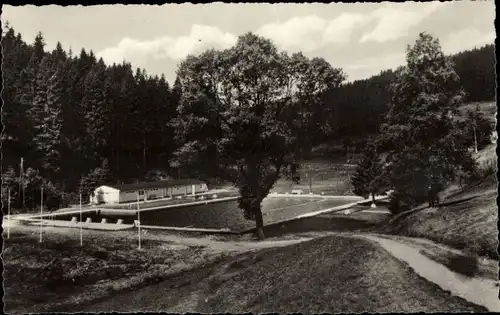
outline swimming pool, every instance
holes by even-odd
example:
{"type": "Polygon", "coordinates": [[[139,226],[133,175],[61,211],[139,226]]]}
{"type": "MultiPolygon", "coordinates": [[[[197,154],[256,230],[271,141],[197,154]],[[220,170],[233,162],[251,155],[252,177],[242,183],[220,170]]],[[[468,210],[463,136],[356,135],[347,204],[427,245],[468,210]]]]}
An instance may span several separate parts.
{"type": "MultiPolygon", "coordinates": [[[[140,220],[142,225],[215,229],[222,229],[227,228],[235,232],[249,229],[255,227],[255,222],[244,218],[243,211],[239,208],[236,200],[207,204],[188,206],[177,208],[170,208],[146,211],[141,211],[140,216],[140,220]]],[[[271,197],[263,200],[262,207],[264,223],[266,225],[292,218],[299,215],[330,208],[353,202],[352,199],[295,198],[279,197],[271,197]]],[[[92,222],[101,222],[102,219],[106,219],[108,223],[115,224],[119,218],[124,224],[132,224],[137,218],[137,216],[126,215],[124,216],[109,214],[86,213],[82,216],[84,221],[91,217],[92,222]]],[[[56,216],[55,219],[62,220],[71,220],[71,217],[78,217],[78,213],[70,215],[67,214],[56,216]]]]}

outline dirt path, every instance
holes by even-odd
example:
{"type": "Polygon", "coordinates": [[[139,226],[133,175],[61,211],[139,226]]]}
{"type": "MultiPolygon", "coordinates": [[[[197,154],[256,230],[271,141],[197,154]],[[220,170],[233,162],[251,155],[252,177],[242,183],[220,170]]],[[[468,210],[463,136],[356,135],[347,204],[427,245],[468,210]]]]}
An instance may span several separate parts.
{"type": "MultiPolygon", "coordinates": [[[[484,306],[493,312],[500,311],[500,301],[498,297],[498,285],[493,277],[469,277],[459,274],[421,253],[422,250],[433,250],[433,248],[457,254],[461,252],[428,240],[415,238],[384,235],[325,232],[317,232],[291,236],[291,240],[271,240],[260,242],[233,242],[215,241],[208,238],[203,239],[195,238],[171,237],[170,241],[186,245],[190,244],[210,247],[214,249],[237,250],[245,251],[271,247],[280,247],[310,240],[315,238],[334,235],[366,238],[377,243],[398,259],[406,263],[419,275],[427,280],[436,284],[443,289],[470,302],[484,306]]],[[[491,271],[491,267],[495,268],[496,261],[484,259],[481,263],[491,271]]],[[[488,276],[493,273],[487,272],[488,276]]]]}
{"type": "Polygon", "coordinates": [[[444,290],[448,290],[453,294],[473,303],[484,306],[492,312],[500,312],[500,301],[498,295],[498,288],[495,281],[491,279],[476,277],[472,278],[461,275],[450,270],[446,267],[440,264],[420,253],[417,245],[412,246],[396,240],[373,235],[356,235],[355,237],[365,238],[377,243],[398,259],[406,263],[418,274],[424,278],[438,285],[444,290]]]}
{"type": "MultiPolygon", "coordinates": [[[[498,298],[498,290],[493,279],[470,278],[454,273],[444,266],[420,253],[420,249],[430,247],[429,241],[409,238],[399,239],[392,236],[382,235],[327,232],[317,232],[313,233],[290,235],[296,239],[284,240],[268,240],[263,242],[249,241],[225,241],[215,240],[209,237],[202,238],[175,236],[166,236],[170,242],[188,246],[190,245],[203,246],[215,251],[225,250],[232,251],[251,251],[264,248],[285,246],[326,236],[332,235],[367,239],[379,245],[389,252],[394,257],[410,266],[414,272],[428,281],[436,284],[444,290],[475,304],[483,306],[493,312],[500,310],[500,302],[498,298]]],[[[224,268],[210,271],[206,270],[195,270],[191,273],[180,275],[179,279],[166,283],[162,283],[139,290],[132,294],[127,295],[130,299],[130,306],[138,309],[126,309],[130,311],[142,311],[144,307],[171,313],[181,313],[187,310],[195,310],[197,306],[204,303],[210,288],[206,286],[210,279],[223,279],[232,277],[231,271],[224,268]],[[150,301],[151,305],[145,305],[143,301],[150,301]],[[184,286],[189,286],[189,290],[180,288],[184,286]]],[[[118,297],[109,299],[83,309],[90,312],[122,309],[123,298],[118,297]]]]}
{"type": "Polygon", "coordinates": [[[222,241],[216,240],[214,236],[198,237],[189,237],[174,235],[163,235],[161,239],[168,242],[188,246],[201,246],[209,248],[216,251],[233,251],[237,252],[242,251],[256,250],[265,248],[286,246],[306,241],[312,240],[315,237],[300,237],[287,240],[269,240],[257,242],[255,241],[222,241]]]}

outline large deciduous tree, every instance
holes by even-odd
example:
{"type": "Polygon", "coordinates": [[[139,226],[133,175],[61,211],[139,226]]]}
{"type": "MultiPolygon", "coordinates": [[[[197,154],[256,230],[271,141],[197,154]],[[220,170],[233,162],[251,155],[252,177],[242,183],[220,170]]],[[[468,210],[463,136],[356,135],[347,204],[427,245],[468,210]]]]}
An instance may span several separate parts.
{"type": "Polygon", "coordinates": [[[282,173],[297,163],[307,144],[308,132],[314,127],[314,118],[321,116],[320,112],[323,107],[319,95],[338,86],[346,78],[341,70],[332,68],[326,61],[320,58],[309,59],[299,53],[290,56],[278,50],[270,40],[248,33],[240,37],[232,48],[221,51],[209,50],[198,56],[189,56],[180,65],[178,71],[178,83],[182,88],[182,95],[177,110],[178,116],[173,122],[179,147],[172,160],[172,164],[186,166],[204,176],[223,178],[235,184],[240,192],[239,205],[246,217],[256,221],[258,238],[263,238],[263,221],[261,203],[282,173]]]}
{"type": "Polygon", "coordinates": [[[384,124],[381,129],[381,138],[377,140],[388,154],[387,165],[387,173],[395,190],[392,203],[394,212],[404,210],[429,199],[430,192],[434,193],[448,181],[453,180],[458,171],[470,171],[474,164],[463,134],[455,118],[458,113],[458,107],[463,103],[464,93],[450,59],[443,54],[438,40],[426,33],[421,33],[414,46],[408,47],[406,59],[407,65],[398,72],[396,81],[391,87],[392,103],[384,124]]]}

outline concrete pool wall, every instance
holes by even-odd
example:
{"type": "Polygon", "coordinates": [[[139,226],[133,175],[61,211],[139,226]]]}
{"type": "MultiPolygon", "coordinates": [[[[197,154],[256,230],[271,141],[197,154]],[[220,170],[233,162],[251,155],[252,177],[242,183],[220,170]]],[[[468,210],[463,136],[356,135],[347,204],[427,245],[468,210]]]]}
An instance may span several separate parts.
{"type": "MultiPolygon", "coordinates": [[[[237,233],[251,229],[255,227],[255,222],[244,218],[243,212],[238,206],[236,201],[237,197],[230,197],[212,200],[144,209],[140,210],[141,227],[149,229],[163,229],[208,232],[230,232],[237,233]]],[[[343,210],[353,206],[372,202],[361,198],[349,196],[330,196],[326,199],[308,195],[297,197],[293,195],[278,196],[274,195],[264,199],[263,206],[264,225],[268,225],[317,215],[323,213],[343,210]]],[[[134,227],[138,218],[137,210],[129,210],[117,209],[117,211],[109,211],[113,209],[94,209],[82,211],[82,223],[79,222],[80,212],[76,211],[46,214],[42,217],[48,224],[53,226],[78,227],[82,224],[87,228],[110,230],[124,229],[134,227]]],[[[34,215],[24,219],[40,220],[41,215],[34,215]]],[[[378,197],[377,200],[381,200],[387,197],[378,197]]]]}

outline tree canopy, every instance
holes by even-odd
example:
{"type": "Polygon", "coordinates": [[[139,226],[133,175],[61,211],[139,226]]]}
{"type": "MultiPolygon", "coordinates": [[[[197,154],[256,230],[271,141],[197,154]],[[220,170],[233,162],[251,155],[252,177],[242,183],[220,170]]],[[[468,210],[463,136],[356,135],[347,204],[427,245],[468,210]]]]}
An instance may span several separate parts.
{"type": "MultiPolygon", "coordinates": [[[[265,161],[285,148],[288,153],[279,170],[296,170],[299,157],[306,155],[314,145],[338,141],[349,151],[354,146],[361,147],[380,131],[384,116],[390,108],[391,94],[387,88],[397,77],[397,71],[388,70],[365,80],[344,83],[345,75],[338,69],[334,69],[322,58],[307,58],[300,53],[289,55],[278,51],[273,44],[258,37],[249,35],[233,48],[222,51],[209,51],[199,56],[186,58],[173,85],[162,76],[151,75],[142,69],[134,69],[129,62],[106,64],[90,50],[73,51],[64,49],[64,43],[59,43],[51,50],[47,49],[44,38],[40,32],[30,44],[11,25],[6,25],[1,38],[3,60],[2,121],[5,127],[2,133],[2,176],[25,177],[20,171],[20,159],[24,158],[24,170],[31,168],[31,178],[41,178],[40,184],[53,185],[56,198],[80,191],[82,181],[94,184],[95,170],[103,167],[104,160],[108,161],[109,181],[131,182],[145,179],[148,171],[157,170],[168,173],[169,177],[204,176],[207,181],[213,179],[212,174],[230,174],[218,168],[238,173],[237,164],[227,162],[242,158],[241,153],[248,144],[256,152],[266,151],[265,161]],[[181,165],[189,165],[191,160],[204,161],[205,171],[185,166],[181,171],[170,167],[170,158],[184,156],[179,152],[199,152],[195,155],[186,153],[181,165]],[[192,123],[170,123],[178,114],[192,119],[192,123]],[[233,154],[211,159],[230,150],[235,150],[233,154]],[[174,157],[173,152],[179,144],[183,146],[174,157]],[[207,137],[206,141],[195,141],[202,135],[207,137]],[[189,92],[180,105],[183,91],[189,92]],[[176,128],[189,128],[185,132],[176,128]]],[[[464,101],[494,101],[496,85],[494,44],[450,56],[465,92],[464,101]]],[[[474,142],[474,125],[479,148],[487,143],[489,128],[495,125],[472,112],[470,118],[476,124],[463,124],[467,145],[474,142]]],[[[18,192],[20,183],[10,180],[11,192],[18,192]]],[[[262,171],[275,169],[275,161],[268,161],[262,171]]]]}
{"type": "Polygon", "coordinates": [[[391,106],[383,125],[377,142],[382,151],[387,154],[386,165],[388,175],[395,190],[393,195],[395,211],[404,210],[426,200],[430,189],[437,185],[441,187],[447,182],[454,179],[458,171],[471,171],[474,164],[460,126],[454,118],[458,113],[458,109],[463,103],[465,94],[451,60],[443,54],[438,40],[426,33],[421,33],[415,44],[408,47],[406,57],[407,65],[398,71],[396,81],[391,87],[391,106]]]}
{"type": "Polygon", "coordinates": [[[194,169],[203,174],[221,177],[235,184],[239,189],[241,196],[239,202],[247,217],[256,220],[258,232],[262,238],[262,214],[260,205],[284,170],[288,169],[299,161],[310,135],[309,131],[321,122],[315,117],[323,108],[320,98],[326,91],[338,87],[345,77],[341,70],[332,68],[330,64],[321,58],[309,59],[299,53],[291,55],[279,51],[271,41],[247,32],[239,38],[234,47],[222,51],[210,50],[198,56],[190,56],[180,64],[178,71],[179,82],[182,87],[182,97],[177,108],[178,116],[173,122],[179,147],[172,162],[194,169]]]}

